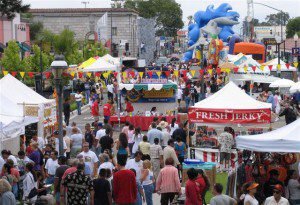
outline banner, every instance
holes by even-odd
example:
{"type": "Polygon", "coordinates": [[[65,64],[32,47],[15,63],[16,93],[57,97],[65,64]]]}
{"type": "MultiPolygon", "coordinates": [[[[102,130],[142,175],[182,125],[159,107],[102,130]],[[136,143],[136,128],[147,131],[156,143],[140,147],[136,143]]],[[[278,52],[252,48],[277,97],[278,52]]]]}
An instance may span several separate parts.
{"type": "Polygon", "coordinates": [[[108,29],[107,25],[108,27],[107,21],[108,17],[108,13],[107,12],[97,21],[96,28],[97,29],[95,29],[97,33],[98,41],[101,42],[103,41],[105,43],[108,39],[108,29]]]}
{"type": "Polygon", "coordinates": [[[151,103],[155,102],[166,103],[171,103],[176,101],[176,95],[175,97],[176,92],[172,89],[168,90],[163,89],[159,90],[153,90],[155,89],[149,90],[145,90],[137,91],[134,89],[133,89],[129,91],[126,91],[126,96],[129,101],[135,103],[151,103]]]}
{"type": "Polygon", "coordinates": [[[252,109],[246,110],[213,109],[206,109],[196,108],[190,107],[188,112],[189,122],[196,123],[202,123],[225,124],[265,124],[270,123],[271,119],[271,110],[269,109],[252,109]]]}

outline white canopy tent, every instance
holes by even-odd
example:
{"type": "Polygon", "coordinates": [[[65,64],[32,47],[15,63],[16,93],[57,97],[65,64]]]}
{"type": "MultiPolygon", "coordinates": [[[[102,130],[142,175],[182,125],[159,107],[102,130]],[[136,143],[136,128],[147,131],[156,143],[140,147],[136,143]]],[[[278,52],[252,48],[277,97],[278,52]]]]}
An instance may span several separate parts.
{"type": "Polygon", "coordinates": [[[119,58],[115,58],[110,55],[111,54],[107,54],[105,55],[102,57],[100,57],[109,63],[114,65],[118,65],[119,67],[120,63],[120,59],[119,58]]]}
{"type": "Polygon", "coordinates": [[[273,82],[269,85],[269,87],[274,88],[289,88],[293,86],[294,84],[295,86],[295,82],[291,80],[287,79],[280,79],[278,80],[277,80],[273,82]]]}
{"type": "Polygon", "coordinates": [[[294,122],[288,125],[273,131],[261,134],[255,135],[238,136],[236,139],[237,147],[239,149],[245,149],[253,151],[263,152],[267,152],[296,153],[300,153],[300,118],[294,122]]]}
{"type": "Polygon", "coordinates": [[[300,82],[295,83],[292,87],[291,87],[289,91],[291,92],[289,93],[300,93],[300,82]]]}
{"type": "MultiPolygon", "coordinates": [[[[278,62],[278,58],[275,58],[271,60],[263,64],[261,64],[267,66],[272,65],[272,70],[270,71],[276,71],[277,73],[278,67],[277,69],[278,62]]],[[[289,68],[287,68],[286,63],[284,61],[280,60],[280,70],[283,71],[297,71],[297,68],[296,68],[291,65],[290,64],[289,68]]],[[[268,69],[270,68],[266,69],[266,70],[270,70],[268,69]]]]}
{"type": "Polygon", "coordinates": [[[230,73],[229,76],[229,78],[230,80],[235,82],[240,81],[249,81],[259,83],[265,83],[269,84],[275,81],[280,80],[280,78],[272,76],[267,75],[251,74],[234,74],[230,73]]]}
{"type": "Polygon", "coordinates": [[[232,82],[230,82],[227,84],[220,90],[211,96],[199,102],[194,105],[195,108],[222,109],[269,109],[271,108],[271,104],[258,101],[254,99],[248,95],[242,90],[232,82]]]}
{"type": "Polygon", "coordinates": [[[81,71],[86,72],[93,72],[110,71],[116,71],[118,66],[116,65],[114,65],[108,62],[102,58],[98,58],[92,65],[88,66],[81,71]]]}
{"type": "MultiPolygon", "coordinates": [[[[55,100],[51,100],[47,99],[40,95],[30,88],[9,74],[5,75],[0,81],[0,96],[7,99],[14,105],[20,107],[22,114],[19,113],[18,115],[12,111],[14,109],[7,109],[6,115],[9,115],[10,112],[12,112],[11,116],[17,115],[23,116],[25,112],[25,107],[30,107],[30,106],[38,108],[38,113],[36,113],[36,116],[31,115],[38,118],[38,136],[43,136],[44,126],[43,122],[45,117],[45,109],[50,109],[55,107],[55,100]]],[[[5,104],[1,105],[1,107],[6,105],[5,104]]],[[[6,107],[3,108],[6,109],[6,107]]]]}
{"type": "Polygon", "coordinates": [[[193,123],[197,123],[199,125],[204,125],[221,126],[228,125],[232,126],[237,125],[244,125],[244,126],[256,124],[266,124],[270,123],[271,117],[271,104],[258,101],[254,99],[232,82],[231,81],[226,85],[222,89],[215,93],[211,96],[197,103],[193,106],[189,108],[189,121],[193,123]]]}

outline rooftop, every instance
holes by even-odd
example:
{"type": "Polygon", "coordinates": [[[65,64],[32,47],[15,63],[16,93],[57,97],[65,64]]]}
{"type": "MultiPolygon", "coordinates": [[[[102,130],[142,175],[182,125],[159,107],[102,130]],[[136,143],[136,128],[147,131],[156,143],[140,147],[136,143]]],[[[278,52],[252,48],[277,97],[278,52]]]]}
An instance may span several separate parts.
{"type": "Polygon", "coordinates": [[[101,12],[128,12],[139,13],[136,11],[131,9],[121,8],[41,8],[39,9],[31,9],[27,12],[32,13],[84,13],[101,12]]]}

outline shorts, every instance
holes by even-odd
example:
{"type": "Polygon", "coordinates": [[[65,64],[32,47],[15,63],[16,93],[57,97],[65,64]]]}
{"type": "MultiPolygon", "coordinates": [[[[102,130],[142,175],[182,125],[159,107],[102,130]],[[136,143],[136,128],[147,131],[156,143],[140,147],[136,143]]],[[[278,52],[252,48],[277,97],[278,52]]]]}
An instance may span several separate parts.
{"type": "Polygon", "coordinates": [[[225,161],[223,160],[227,161],[230,160],[231,154],[226,152],[221,152],[220,155],[220,162],[225,161]]]}

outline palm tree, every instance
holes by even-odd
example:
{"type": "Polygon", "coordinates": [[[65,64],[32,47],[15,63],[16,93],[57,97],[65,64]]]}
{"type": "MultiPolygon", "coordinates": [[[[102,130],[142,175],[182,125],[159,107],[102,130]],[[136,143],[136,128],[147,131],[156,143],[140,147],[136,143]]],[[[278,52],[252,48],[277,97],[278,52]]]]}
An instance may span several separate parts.
{"type": "Polygon", "coordinates": [[[192,15],[191,15],[187,17],[188,21],[189,21],[188,24],[188,25],[192,24],[194,19],[192,15]]]}

